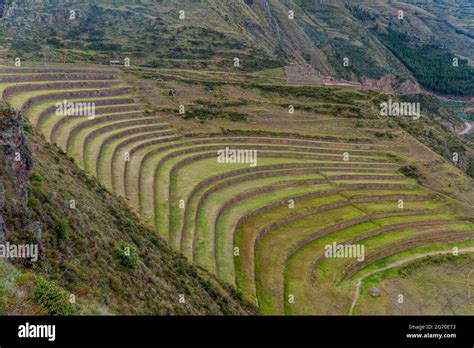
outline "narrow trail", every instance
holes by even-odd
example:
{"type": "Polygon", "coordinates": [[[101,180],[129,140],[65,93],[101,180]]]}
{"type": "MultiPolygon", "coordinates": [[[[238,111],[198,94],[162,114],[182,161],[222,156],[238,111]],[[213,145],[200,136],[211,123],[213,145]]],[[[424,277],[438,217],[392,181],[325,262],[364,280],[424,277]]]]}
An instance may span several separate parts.
{"type": "Polygon", "coordinates": [[[459,135],[463,135],[467,134],[472,130],[473,126],[471,122],[467,121],[464,122],[466,126],[462,131],[457,134],[459,135]]]}
{"type": "MultiPolygon", "coordinates": [[[[357,280],[355,286],[354,298],[350,310],[349,315],[352,315],[354,309],[360,296],[360,288],[364,279],[376,273],[392,268],[396,267],[408,262],[421,258],[429,256],[447,254],[452,253],[452,248],[447,250],[442,250],[430,252],[411,255],[396,261],[382,268],[373,271],[365,275],[357,280]]],[[[463,253],[474,252],[474,247],[463,248],[459,249],[459,253],[463,253]]]]}

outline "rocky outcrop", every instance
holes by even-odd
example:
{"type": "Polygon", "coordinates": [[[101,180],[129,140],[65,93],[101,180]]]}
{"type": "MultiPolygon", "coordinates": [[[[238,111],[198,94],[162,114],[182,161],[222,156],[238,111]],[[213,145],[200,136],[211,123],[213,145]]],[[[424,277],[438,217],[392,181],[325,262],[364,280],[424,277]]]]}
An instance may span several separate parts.
{"type": "Polygon", "coordinates": [[[23,132],[23,121],[19,111],[10,109],[3,109],[0,114],[0,196],[0,243],[4,242],[7,238],[6,213],[7,198],[6,189],[3,180],[7,181],[12,183],[11,187],[18,203],[26,205],[28,198],[28,184],[29,176],[34,164],[31,152],[23,132]]]}
{"type": "Polygon", "coordinates": [[[2,5],[0,2],[0,7],[2,18],[9,19],[19,19],[31,22],[50,25],[53,24],[66,21],[68,18],[67,12],[59,10],[60,9],[56,10],[51,13],[39,13],[35,11],[33,12],[31,11],[32,5],[36,5],[35,2],[23,1],[12,2],[11,4],[4,4],[2,10],[2,5]]]}
{"type": "Polygon", "coordinates": [[[23,132],[23,121],[20,112],[17,110],[7,109],[2,112],[2,116],[0,119],[0,144],[3,148],[5,164],[11,166],[15,178],[17,182],[17,192],[21,199],[26,202],[28,197],[28,180],[29,174],[33,167],[34,163],[31,152],[23,132]]]}
{"type": "Polygon", "coordinates": [[[3,4],[2,7],[2,18],[9,18],[15,16],[19,10],[19,7],[16,2],[12,2],[12,4],[11,5],[3,4]]]}
{"type": "Polygon", "coordinates": [[[412,80],[407,79],[403,80],[392,74],[385,74],[377,80],[367,78],[363,79],[362,84],[363,87],[372,88],[385,92],[404,95],[419,94],[423,92],[422,88],[420,87],[418,83],[412,80]]]}
{"type": "Polygon", "coordinates": [[[5,204],[5,190],[4,186],[2,182],[0,182],[0,243],[1,243],[5,242],[7,230],[6,227],[3,217],[3,211],[5,204]]]}

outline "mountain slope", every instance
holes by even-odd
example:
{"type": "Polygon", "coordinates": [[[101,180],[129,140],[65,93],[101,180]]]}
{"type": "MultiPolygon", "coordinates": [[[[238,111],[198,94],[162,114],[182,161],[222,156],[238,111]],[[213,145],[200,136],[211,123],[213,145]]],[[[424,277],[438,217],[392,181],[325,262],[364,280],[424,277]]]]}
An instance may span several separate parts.
{"type": "Polygon", "coordinates": [[[196,1],[158,0],[128,1],[94,1],[83,3],[67,0],[62,0],[60,6],[55,2],[43,0],[18,3],[7,1],[4,6],[1,30],[5,36],[0,44],[11,48],[11,57],[40,60],[93,60],[107,63],[111,60],[131,59],[131,64],[158,67],[173,67],[234,69],[234,58],[240,58],[238,69],[251,71],[285,65],[291,62],[309,62],[321,75],[360,81],[366,78],[379,78],[388,73],[393,74],[402,79],[412,79],[414,75],[427,89],[447,94],[470,95],[474,71],[466,62],[474,60],[474,34],[468,23],[473,14],[468,0],[454,2],[425,0],[385,1],[341,1],[260,0],[220,1],[202,0],[196,1]],[[429,53],[417,58],[418,52],[411,52],[417,62],[409,61],[397,52],[414,47],[429,53]],[[443,88],[441,81],[430,83],[432,78],[446,80],[446,73],[453,84],[462,84],[454,88],[443,88]],[[407,35],[400,46],[394,47],[390,35],[407,35]],[[459,57],[460,68],[446,71],[451,66],[453,57],[459,57]],[[429,61],[423,72],[419,63],[429,61]]]}
{"type": "Polygon", "coordinates": [[[250,314],[255,312],[251,307],[243,303],[228,286],[223,286],[207,273],[190,265],[183,257],[172,251],[161,238],[141,223],[120,199],[107,193],[95,180],[85,174],[58,149],[45,143],[29,129],[27,138],[22,132],[22,120],[9,109],[2,111],[0,120],[0,157],[1,164],[0,179],[3,188],[0,202],[0,238],[6,239],[12,244],[39,244],[39,261],[12,260],[12,264],[1,261],[0,294],[0,314],[168,314],[250,314]],[[75,296],[75,303],[71,304],[69,300],[71,294],[75,296]],[[20,153],[20,161],[15,161],[15,155],[20,153]]]}
{"type": "MultiPolygon", "coordinates": [[[[374,82],[373,78],[399,83],[417,78],[427,89],[448,93],[470,92],[469,66],[463,60],[457,77],[449,67],[453,54],[439,45],[430,24],[436,14],[404,2],[360,1],[174,1],[121,0],[80,3],[69,1],[23,1],[20,6],[7,3],[0,26],[6,34],[0,43],[9,49],[6,64],[19,56],[23,67],[2,66],[2,97],[10,106],[23,110],[24,116],[37,133],[29,130],[36,167],[14,114],[7,112],[4,135],[9,140],[3,167],[8,169],[3,176],[8,198],[2,202],[0,234],[12,241],[41,244],[42,258],[39,263],[0,264],[9,276],[3,277],[2,304],[4,313],[91,314],[244,314],[255,313],[232,290],[172,252],[157,235],[169,242],[169,246],[238,290],[265,314],[340,314],[349,311],[355,278],[391,259],[405,259],[406,255],[473,245],[472,180],[462,172],[474,176],[474,155],[470,146],[454,133],[463,123],[430,93],[401,97],[385,93],[340,79],[374,82]],[[326,260],[319,254],[324,246],[335,241],[364,244],[370,252],[364,264],[326,260]],[[58,114],[56,102],[71,98],[92,101],[98,117],[91,119],[58,114]],[[314,72],[315,80],[332,81],[342,89],[287,82],[282,74],[300,65],[314,72]],[[419,118],[382,116],[381,105],[390,102],[408,101],[420,104],[419,118]],[[258,164],[216,160],[216,152],[236,146],[259,154],[258,164]],[[153,233],[125,207],[125,203],[157,230],[153,233]],[[76,295],[79,307],[68,302],[69,291],[76,295]],[[88,65],[86,60],[121,66],[88,65]],[[404,22],[397,19],[397,9],[403,8],[404,22]],[[20,161],[13,160],[17,148],[22,156],[20,161]],[[288,18],[289,7],[295,11],[295,19],[288,18]],[[131,66],[122,68],[126,58],[131,58],[131,66]],[[61,298],[50,307],[49,297],[61,298]],[[312,66],[290,63],[308,61],[312,66]],[[51,64],[63,60],[74,64],[51,64]],[[24,301],[15,301],[15,291],[24,301]],[[341,64],[348,57],[348,67],[341,64]]],[[[470,36],[463,17],[453,15],[450,23],[460,31],[451,35],[470,36]]]]}

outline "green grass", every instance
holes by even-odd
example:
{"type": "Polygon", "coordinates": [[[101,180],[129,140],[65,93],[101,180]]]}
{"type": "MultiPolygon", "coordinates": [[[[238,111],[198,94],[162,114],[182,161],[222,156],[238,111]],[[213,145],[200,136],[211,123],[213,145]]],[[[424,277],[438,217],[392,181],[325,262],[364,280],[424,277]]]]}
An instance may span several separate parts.
{"type": "MultiPolygon", "coordinates": [[[[59,102],[63,102],[63,99],[52,99],[36,103],[29,108],[25,114],[25,116],[31,124],[36,126],[38,123],[38,118],[40,113],[44,110],[54,105],[59,102]]],[[[129,98],[133,98],[133,95],[129,94],[122,94],[124,95],[105,97],[79,98],[72,98],[68,101],[77,102],[81,101],[88,102],[96,100],[105,100],[114,99],[129,98]]]]}
{"type": "MultiPolygon", "coordinates": [[[[289,258],[285,274],[285,295],[293,294],[300,300],[293,304],[285,303],[285,314],[309,314],[318,312],[329,303],[321,298],[311,299],[309,295],[314,288],[312,284],[312,266],[318,257],[322,254],[325,245],[333,242],[342,243],[376,228],[400,222],[393,218],[383,218],[365,222],[343,229],[307,244],[301,248],[289,258]]],[[[437,226],[433,225],[385,232],[374,237],[365,239],[356,243],[365,245],[366,253],[372,250],[383,250],[383,246],[414,235],[419,232],[437,226]]],[[[333,282],[346,264],[353,261],[353,259],[324,259],[316,271],[316,285],[318,289],[330,289],[335,287],[333,282]]],[[[436,215],[409,216],[403,217],[403,222],[445,218],[449,222],[449,217],[440,214],[436,215]]],[[[467,228],[453,220],[451,224],[444,225],[440,228],[467,228]]]]}
{"type": "MultiPolygon", "coordinates": [[[[59,120],[66,116],[57,116],[54,112],[47,115],[40,120],[37,124],[36,129],[46,137],[46,139],[53,139],[52,134],[52,130],[58,120],[59,120]]],[[[72,125],[82,121],[87,120],[87,116],[78,116],[69,119],[63,124],[68,124],[72,125]]],[[[140,105],[138,104],[122,104],[118,105],[112,105],[98,106],[94,108],[96,113],[102,109],[110,107],[117,107],[135,105],[140,105]]],[[[108,114],[96,114],[94,118],[99,118],[106,115],[113,114],[115,113],[110,113],[108,114]]],[[[139,110],[135,111],[125,111],[128,112],[139,112],[139,110]]],[[[119,113],[125,113],[123,112],[116,112],[119,113]]]]}
{"type": "Polygon", "coordinates": [[[115,80],[49,80],[47,81],[38,81],[16,82],[6,82],[0,83],[0,95],[7,88],[11,86],[32,85],[39,85],[51,83],[72,83],[79,82],[77,83],[84,82],[112,82],[115,80]]]}
{"type": "MultiPolygon", "coordinates": [[[[451,249],[455,246],[459,248],[474,245],[474,241],[466,241],[451,243],[436,243],[417,247],[406,250],[372,263],[355,274],[350,278],[346,280],[349,281],[375,270],[386,266],[402,258],[418,253],[422,253],[440,250],[451,249]]],[[[474,227],[474,223],[466,224],[457,224],[453,221],[453,225],[448,226],[457,231],[473,231],[474,227]]],[[[392,242],[393,240],[386,237],[383,237],[378,240],[374,239],[371,240],[371,244],[380,243],[380,239],[384,242],[392,242]]],[[[411,233],[407,233],[407,236],[412,236],[415,231],[414,229],[411,233]]]]}
{"type": "MultiPolygon", "coordinates": [[[[319,179],[323,178],[319,174],[305,175],[284,175],[286,176],[259,179],[230,186],[211,195],[206,200],[200,207],[197,213],[195,237],[197,236],[195,252],[196,254],[196,262],[202,265],[206,265],[206,268],[214,271],[219,270],[219,275],[228,282],[233,283],[233,271],[229,269],[230,272],[222,272],[218,266],[219,262],[216,258],[225,247],[229,244],[231,250],[233,247],[233,238],[225,238],[233,229],[231,224],[225,224],[225,229],[214,229],[215,223],[218,217],[217,214],[221,206],[229,199],[238,194],[274,184],[280,186],[274,190],[273,196],[267,194],[265,199],[276,199],[277,196],[284,197],[291,191],[298,191],[297,187],[286,188],[290,184],[300,180],[315,179],[319,179]]],[[[246,207],[252,210],[253,206],[248,200],[246,207]]],[[[231,252],[227,260],[232,263],[233,258],[231,252]]]]}
{"type": "MultiPolygon", "coordinates": [[[[92,126],[81,129],[77,132],[72,135],[70,134],[65,134],[68,138],[64,139],[66,144],[69,139],[69,145],[67,148],[67,153],[72,157],[77,159],[79,164],[83,169],[85,166],[83,148],[84,142],[89,133],[95,130],[111,125],[116,125],[120,128],[120,124],[125,124],[130,120],[115,120],[92,125],[92,126]]],[[[150,117],[146,118],[144,117],[139,120],[150,119],[156,119],[156,117],[150,117]]],[[[142,128],[144,125],[141,125],[142,128]]]]}
{"type": "MultiPolygon", "coordinates": [[[[168,219],[163,212],[166,208],[166,203],[158,198],[155,202],[155,219],[158,232],[159,231],[164,231],[168,228],[165,226],[174,226],[169,224],[168,219]]],[[[161,187],[167,187],[169,178],[167,178],[165,174],[161,174],[161,168],[157,173],[155,182],[159,182],[162,183],[161,187]]],[[[173,150],[169,150],[165,152],[154,156],[153,155],[153,160],[158,160],[166,154],[175,151],[173,150]]],[[[159,190],[155,190],[155,196],[162,197],[167,194],[163,190],[157,189],[159,190]]],[[[144,208],[143,210],[146,216],[150,216],[150,208],[144,208]]],[[[142,204],[141,207],[150,207],[151,205],[149,199],[148,202],[142,204]]],[[[234,148],[239,148],[238,144],[230,144],[227,146],[234,148]]],[[[148,167],[144,167],[144,175],[146,172],[148,176],[149,175],[148,171],[151,169],[148,167]]],[[[279,153],[294,154],[296,152],[283,151],[279,151],[279,153]]],[[[181,195],[181,198],[177,198],[176,205],[179,200],[186,198],[185,195],[181,195]]],[[[221,145],[217,143],[213,144],[206,144],[204,146],[221,145]]],[[[328,163],[339,163],[341,162],[335,161],[328,161],[328,163]]],[[[145,188],[149,185],[148,181],[148,185],[144,185],[145,188]]],[[[171,243],[177,243],[176,239],[175,241],[171,243]]],[[[199,153],[194,153],[195,156],[199,153]]],[[[172,244],[177,246],[179,244],[172,244]]],[[[151,158],[147,159],[151,161],[151,158]]],[[[367,157],[361,156],[365,158],[367,157]]]]}
{"type": "MultiPolygon", "coordinates": [[[[98,157],[99,155],[100,147],[109,144],[106,142],[106,138],[115,134],[120,133],[126,130],[128,131],[137,130],[141,132],[131,134],[133,135],[146,134],[152,133],[157,131],[145,131],[151,125],[143,125],[129,126],[125,128],[119,128],[121,124],[117,123],[117,128],[110,131],[102,132],[99,134],[88,139],[90,140],[85,144],[84,161],[85,170],[97,177],[97,165],[102,160],[98,157]]],[[[158,125],[165,125],[165,123],[159,123],[155,124],[152,124],[153,126],[158,125]]]]}
{"type": "MultiPolygon", "coordinates": [[[[241,262],[245,262],[245,258],[253,259],[254,245],[255,238],[260,229],[255,228],[248,231],[253,237],[245,236],[248,244],[242,242],[242,235],[239,235],[237,228],[238,221],[241,216],[251,213],[257,209],[265,206],[272,202],[286,202],[278,209],[281,217],[290,214],[296,210],[303,209],[304,205],[300,202],[295,202],[295,208],[291,209],[288,204],[289,200],[294,198],[295,196],[332,188],[330,184],[320,184],[318,185],[282,188],[275,191],[260,195],[237,203],[225,210],[217,221],[215,233],[216,239],[216,260],[218,273],[220,277],[231,283],[238,283],[242,284],[242,279],[233,279],[242,275],[241,262]],[[233,258],[233,246],[237,246],[241,255],[237,258],[233,258]]],[[[341,200],[343,197],[336,195],[332,195],[313,200],[323,204],[341,200]]],[[[253,272],[253,270],[247,269],[245,271],[253,272]]]]}
{"type": "MultiPolygon", "coordinates": [[[[75,130],[73,129],[79,126],[79,127],[85,122],[89,122],[88,118],[82,117],[68,119],[64,124],[58,126],[55,132],[51,134],[51,138],[54,143],[66,150],[70,150],[71,147],[67,148],[68,139],[71,137],[71,133],[75,130]]],[[[99,120],[104,118],[104,120],[96,124],[89,125],[83,129],[88,129],[92,130],[97,129],[104,126],[110,125],[114,123],[125,122],[129,120],[133,120],[142,119],[142,118],[134,116],[129,119],[107,120],[105,117],[113,115],[124,115],[131,114],[128,112],[118,112],[120,113],[115,113],[99,115],[95,118],[99,120]]],[[[145,118],[145,116],[142,117],[145,118]]]]}
{"type": "Polygon", "coordinates": [[[256,286],[256,290],[260,308],[264,314],[272,314],[282,313],[283,307],[282,299],[283,297],[284,272],[286,256],[289,248],[315,231],[342,221],[359,217],[365,215],[360,211],[351,206],[346,206],[337,209],[333,209],[320,214],[314,214],[310,216],[285,225],[269,233],[262,238],[257,245],[255,258],[256,286]]]}
{"type": "MultiPolygon", "coordinates": [[[[104,144],[102,158],[98,159],[98,171],[97,176],[99,181],[103,183],[109,190],[113,191],[112,177],[118,170],[124,176],[125,162],[124,154],[135,146],[156,139],[166,137],[166,136],[162,134],[167,132],[170,130],[164,130],[162,131],[158,131],[146,132],[129,135],[113,141],[104,144]],[[123,142],[129,139],[148,134],[155,134],[155,137],[142,140],[137,140],[121,148],[120,153],[115,153],[116,148],[123,142]],[[118,162],[116,168],[114,160],[116,158],[118,162]]],[[[136,174],[138,170],[134,169],[132,173],[136,174]]],[[[138,203],[133,206],[138,209],[138,203]]],[[[121,180],[123,181],[125,177],[121,176],[121,180]]]]}
{"type": "MultiPolygon", "coordinates": [[[[82,91],[93,91],[104,90],[108,90],[111,88],[71,88],[73,89],[43,90],[38,91],[20,92],[16,93],[9,97],[7,101],[11,106],[20,109],[27,100],[33,97],[50,94],[57,93],[69,92],[82,91]]],[[[118,85],[114,87],[119,87],[118,85]]]]}
{"type": "MultiPolygon", "coordinates": [[[[409,304],[409,312],[423,314],[440,314],[446,311],[446,303],[450,304],[448,310],[452,313],[460,313],[472,316],[474,308],[470,305],[469,296],[467,304],[465,298],[466,290],[470,288],[466,280],[471,272],[474,256],[472,252],[461,253],[457,256],[452,255],[452,247],[445,250],[432,250],[440,254],[427,256],[426,253],[415,253],[408,255],[416,258],[400,265],[387,265],[388,269],[379,271],[371,275],[367,275],[362,278],[359,298],[354,309],[354,314],[367,314],[367,304],[377,301],[377,309],[383,309],[390,304],[393,291],[383,292],[380,297],[374,298],[368,294],[368,289],[373,286],[381,288],[380,283],[384,283],[384,289],[394,281],[398,283],[403,283],[402,288],[396,287],[395,291],[402,292],[407,296],[415,300],[423,293],[422,299],[430,299],[430,308],[421,308],[423,300],[419,301],[418,307],[413,304],[409,304]],[[441,254],[443,252],[448,252],[448,254],[441,254]],[[451,303],[453,298],[455,303],[451,303]],[[440,287],[443,291],[439,291],[440,287]]],[[[408,311],[403,306],[399,306],[398,311],[408,311]]],[[[466,243],[463,247],[469,247],[470,243],[466,243]]]]}

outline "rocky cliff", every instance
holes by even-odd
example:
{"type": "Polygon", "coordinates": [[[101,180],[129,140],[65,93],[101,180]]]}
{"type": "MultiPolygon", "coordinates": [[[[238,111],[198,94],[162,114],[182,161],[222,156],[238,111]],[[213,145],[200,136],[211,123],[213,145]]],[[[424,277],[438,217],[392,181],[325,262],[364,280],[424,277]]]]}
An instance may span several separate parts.
{"type": "Polygon", "coordinates": [[[175,252],[134,214],[127,207],[123,200],[111,194],[80,169],[59,149],[45,142],[23,122],[20,111],[5,109],[0,104],[0,244],[3,240],[16,245],[38,245],[38,261],[27,259],[0,259],[0,290],[11,289],[7,293],[0,291],[0,314],[48,314],[55,315],[86,314],[167,315],[180,314],[191,315],[256,314],[256,310],[240,298],[230,286],[221,283],[213,276],[195,267],[175,252]],[[55,291],[46,302],[32,302],[31,295],[38,287],[42,289],[45,280],[58,285],[64,298],[69,298],[69,294],[74,294],[77,302],[73,305],[66,301],[59,302],[55,291]],[[16,287],[3,283],[2,271],[13,267],[15,271],[28,274],[22,278],[26,283],[17,283],[16,287]],[[125,248],[131,251],[125,255],[125,248]]]}
{"type": "MultiPolygon", "coordinates": [[[[7,237],[6,214],[12,214],[13,207],[10,206],[6,212],[7,200],[9,196],[15,198],[11,200],[12,204],[20,208],[27,205],[28,197],[28,179],[34,164],[33,158],[24,133],[23,122],[19,111],[6,108],[0,112],[0,192],[0,242],[6,240],[7,237]]],[[[26,222],[25,218],[22,222],[26,222]]]]}

